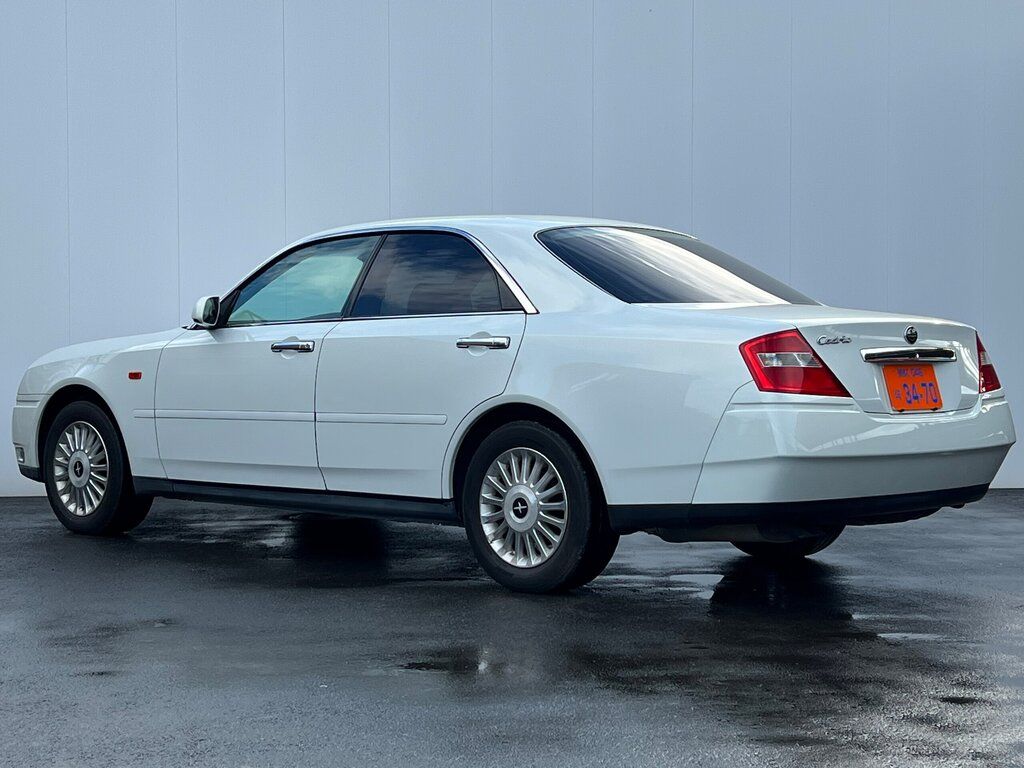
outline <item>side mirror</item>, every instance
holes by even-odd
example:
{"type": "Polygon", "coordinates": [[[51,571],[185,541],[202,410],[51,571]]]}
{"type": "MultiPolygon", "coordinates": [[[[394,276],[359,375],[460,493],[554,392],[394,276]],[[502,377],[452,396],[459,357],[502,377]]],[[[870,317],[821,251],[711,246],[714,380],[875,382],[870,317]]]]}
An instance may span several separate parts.
{"type": "Polygon", "coordinates": [[[216,296],[209,296],[201,298],[196,302],[192,311],[192,320],[199,326],[205,328],[210,328],[216,326],[219,318],[220,306],[220,298],[216,296]]]}

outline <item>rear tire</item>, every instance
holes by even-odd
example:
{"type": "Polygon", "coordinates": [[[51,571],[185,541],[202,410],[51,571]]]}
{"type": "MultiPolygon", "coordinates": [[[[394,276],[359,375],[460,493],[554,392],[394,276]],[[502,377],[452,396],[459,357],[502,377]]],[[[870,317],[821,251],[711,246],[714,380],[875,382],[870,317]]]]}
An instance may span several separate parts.
{"type": "Polygon", "coordinates": [[[768,562],[792,562],[821,551],[833,543],[844,530],[843,525],[822,533],[818,536],[801,539],[791,542],[778,543],[770,542],[732,542],[733,546],[745,553],[760,560],[768,562]]]}
{"type": "Polygon", "coordinates": [[[516,421],[494,430],[477,448],[462,479],[459,505],[470,544],[483,569],[497,582],[513,590],[538,594],[580,587],[600,574],[613,554],[619,537],[610,530],[604,508],[596,499],[586,469],[573,447],[560,434],[537,422],[516,421]]]}
{"type": "Polygon", "coordinates": [[[586,560],[573,580],[565,585],[564,589],[574,589],[587,584],[602,574],[614,555],[620,538],[609,526],[606,514],[601,514],[599,520],[605,530],[598,533],[594,546],[588,550],[585,556],[586,560]]]}
{"type": "Polygon", "coordinates": [[[133,529],[146,518],[152,503],[152,497],[135,494],[126,453],[119,434],[110,416],[96,404],[86,401],[78,401],[65,406],[56,416],[46,435],[42,460],[42,467],[48,499],[56,517],[70,531],[85,535],[113,535],[133,529]]]}

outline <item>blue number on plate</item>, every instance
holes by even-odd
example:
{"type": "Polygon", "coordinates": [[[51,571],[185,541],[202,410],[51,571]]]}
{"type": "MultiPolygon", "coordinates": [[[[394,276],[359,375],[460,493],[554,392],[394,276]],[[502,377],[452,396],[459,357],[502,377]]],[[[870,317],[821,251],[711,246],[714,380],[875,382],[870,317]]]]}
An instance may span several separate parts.
{"type": "MultiPolygon", "coordinates": [[[[904,382],[892,392],[893,400],[907,404],[917,403],[923,400],[937,405],[939,401],[938,391],[935,383],[930,381],[922,381],[919,388],[918,383],[909,384],[904,382]]],[[[919,378],[923,377],[923,372],[920,367],[913,368],[899,368],[899,375],[903,377],[910,377],[919,378]]]]}

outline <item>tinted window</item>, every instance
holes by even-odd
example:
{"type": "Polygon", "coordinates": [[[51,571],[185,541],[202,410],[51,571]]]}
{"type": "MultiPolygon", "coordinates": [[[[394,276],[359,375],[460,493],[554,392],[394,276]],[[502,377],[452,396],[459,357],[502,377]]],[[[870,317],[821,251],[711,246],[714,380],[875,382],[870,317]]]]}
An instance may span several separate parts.
{"type": "Polygon", "coordinates": [[[507,290],[485,258],[471,243],[458,235],[441,233],[400,233],[387,235],[384,243],[371,266],[352,311],[352,316],[361,317],[443,314],[498,311],[514,308],[503,295],[507,290]]]}
{"type": "Polygon", "coordinates": [[[537,238],[558,258],[597,286],[623,301],[631,303],[668,303],[813,304],[817,303],[777,280],[702,242],[688,236],[660,230],[610,227],[572,227],[542,231],[537,238]]]}
{"type": "Polygon", "coordinates": [[[336,240],[319,243],[297,250],[279,260],[242,287],[227,322],[228,326],[274,322],[291,322],[339,318],[359,273],[379,241],[378,236],[336,240]]]}

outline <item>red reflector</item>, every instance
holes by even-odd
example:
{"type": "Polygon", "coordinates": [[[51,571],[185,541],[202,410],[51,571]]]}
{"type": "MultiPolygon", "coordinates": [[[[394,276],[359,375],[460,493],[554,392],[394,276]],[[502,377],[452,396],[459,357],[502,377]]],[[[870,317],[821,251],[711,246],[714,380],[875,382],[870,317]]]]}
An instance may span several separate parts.
{"type": "Polygon", "coordinates": [[[755,338],[740,345],[740,352],[758,387],[761,391],[827,396],[850,397],[849,393],[797,330],[788,330],[755,338]]]}
{"type": "Polygon", "coordinates": [[[999,389],[1001,385],[999,378],[988,354],[981,340],[980,335],[976,334],[979,366],[979,392],[982,393],[993,391],[999,389]]]}
{"type": "Polygon", "coordinates": [[[142,379],[142,371],[128,371],[128,378],[131,380],[138,380],[142,379]]]}

